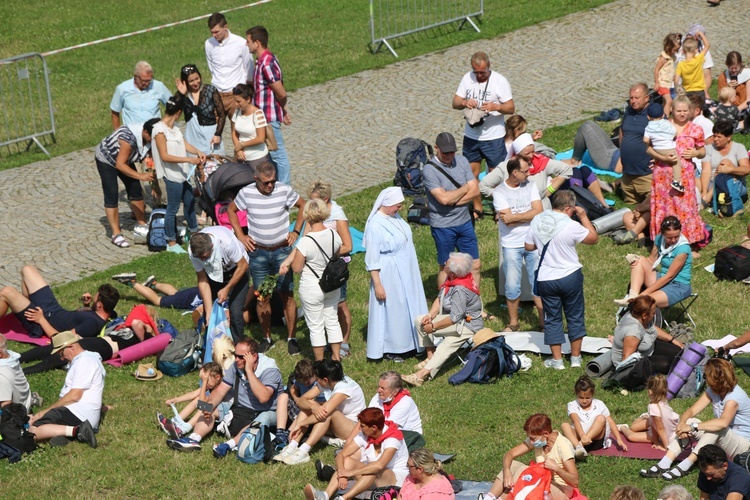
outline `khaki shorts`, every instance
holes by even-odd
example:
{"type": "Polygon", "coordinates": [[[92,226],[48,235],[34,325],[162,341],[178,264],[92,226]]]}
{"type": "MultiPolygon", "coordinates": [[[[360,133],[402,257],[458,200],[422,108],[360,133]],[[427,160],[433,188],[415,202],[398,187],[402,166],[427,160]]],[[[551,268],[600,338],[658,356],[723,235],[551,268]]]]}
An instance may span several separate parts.
{"type": "Polygon", "coordinates": [[[633,204],[640,203],[651,193],[652,179],[652,175],[637,176],[624,174],[621,179],[621,185],[624,195],[624,202],[627,204],[633,204]]]}

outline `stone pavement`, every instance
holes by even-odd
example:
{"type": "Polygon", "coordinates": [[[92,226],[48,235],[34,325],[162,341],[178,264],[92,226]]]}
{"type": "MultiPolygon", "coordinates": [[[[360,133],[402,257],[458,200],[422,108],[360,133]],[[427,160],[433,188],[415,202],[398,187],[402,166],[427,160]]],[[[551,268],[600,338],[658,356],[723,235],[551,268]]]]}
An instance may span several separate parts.
{"type": "MultiPolygon", "coordinates": [[[[292,125],[283,129],[292,165],[293,185],[303,193],[310,182],[318,178],[332,181],[336,195],[353,192],[393,179],[396,143],[405,136],[419,137],[431,142],[444,129],[460,136],[463,129],[462,113],[451,108],[451,99],[463,74],[470,69],[469,58],[477,49],[489,52],[494,68],[510,80],[517,111],[528,119],[532,128],[541,128],[572,122],[625,102],[630,84],[637,81],[653,82],[653,66],[667,32],[685,32],[692,23],[700,21],[707,28],[715,63],[714,76],[724,69],[723,59],[729,50],[737,50],[747,56],[749,41],[744,35],[746,24],[743,16],[736,15],[747,2],[738,0],[712,9],[704,1],[622,0],[597,8],[549,21],[488,40],[481,40],[299,90],[289,96],[292,125]]],[[[0,173],[0,219],[4,231],[0,243],[0,285],[19,286],[19,270],[25,263],[37,264],[52,283],[68,282],[149,253],[144,245],[134,245],[127,249],[114,248],[107,235],[99,180],[91,148],[0,173]]],[[[126,237],[130,237],[133,224],[121,190],[121,215],[126,237]]]]}

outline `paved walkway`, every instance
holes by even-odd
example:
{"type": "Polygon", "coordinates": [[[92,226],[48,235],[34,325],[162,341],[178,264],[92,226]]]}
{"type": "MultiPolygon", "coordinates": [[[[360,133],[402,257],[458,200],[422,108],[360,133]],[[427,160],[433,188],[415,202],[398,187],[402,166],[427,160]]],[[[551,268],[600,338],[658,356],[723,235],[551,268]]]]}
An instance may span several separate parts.
{"type": "MultiPolygon", "coordinates": [[[[631,82],[653,80],[652,69],[664,36],[671,31],[683,32],[697,20],[707,27],[716,65],[715,74],[724,69],[723,56],[731,49],[748,55],[746,24],[733,3],[710,9],[702,0],[679,2],[680,11],[674,11],[675,2],[664,0],[621,0],[602,7],[531,26],[494,39],[478,41],[307,88],[291,93],[289,105],[294,125],[284,130],[292,165],[293,185],[302,192],[314,178],[330,179],[337,194],[350,193],[392,179],[395,163],[395,146],[402,137],[415,136],[431,141],[443,129],[461,135],[463,127],[462,113],[451,109],[451,99],[474,51],[483,50],[490,54],[494,67],[511,82],[517,111],[528,119],[532,127],[547,127],[574,121],[624,102],[631,82]]],[[[0,173],[0,216],[3,232],[0,242],[0,285],[19,285],[19,270],[24,263],[37,264],[52,283],[68,282],[149,253],[142,244],[120,250],[111,244],[106,234],[100,183],[93,161],[93,149],[87,149],[0,173]]],[[[127,237],[134,222],[122,219],[127,237]]],[[[123,191],[121,213],[128,214],[123,191]]]]}

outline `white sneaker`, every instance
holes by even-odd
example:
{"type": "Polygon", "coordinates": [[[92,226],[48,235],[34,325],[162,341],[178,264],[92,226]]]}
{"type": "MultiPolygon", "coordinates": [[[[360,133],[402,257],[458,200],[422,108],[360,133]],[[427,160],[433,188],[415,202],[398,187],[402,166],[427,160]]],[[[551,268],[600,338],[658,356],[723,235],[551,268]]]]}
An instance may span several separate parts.
{"type": "Polygon", "coordinates": [[[298,448],[294,453],[283,461],[286,465],[296,465],[309,462],[310,460],[309,453],[305,452],[298,448]]]}
{"type": "Polygon", "coordinates": [[[136,225],[133,230],[133,234],[141,237],[146,238],[148,234],[148,225],[144,224],[145,225],[136,225]]]}
{"type": "Polygon", "coordinates": [[[576,460],[582,460],[587,457],[588,453],[587,452],[583,446],[579,444],[575,449],[574,455],[576,460]]]}
{"type": "Polygon", "coordinates": [[[564,364],[562,359],[556,360],[552,358],[549,358],[543,362],[543,366],[546,368],[552,368],[558,370],[564,370],[565,368],[564,364]]]}
{"type": "Polygon", "coordinates": [[[342,439],[335,437],[324,436],[320,439],[329,446],[339,449],[343,448],[345,444],[346,441],[342,439]]]}
{"type": "Polygon", "coordinates": [[[629,304],[630,300],[634,298],[629,294],[624,297],[625,298],[619,299],[614,299],[613,302],[617,305],[623,307],[627,307],[629,304]]]}
{"type": "Polygon", "coordinates": [[[570,359],[570,367],[573,368],[580,368],[582,365],[582,357],[580,356],[572,356],[571,354],[570,359]]]}
{"type": "Polygon", "coordinates": [[[290,445],[288,445],[285,447],[277,454],[271,458],[275,461],[285,462],[287,459],[291,457],[296,449],[293,452],[290,448],[290,445]]]}

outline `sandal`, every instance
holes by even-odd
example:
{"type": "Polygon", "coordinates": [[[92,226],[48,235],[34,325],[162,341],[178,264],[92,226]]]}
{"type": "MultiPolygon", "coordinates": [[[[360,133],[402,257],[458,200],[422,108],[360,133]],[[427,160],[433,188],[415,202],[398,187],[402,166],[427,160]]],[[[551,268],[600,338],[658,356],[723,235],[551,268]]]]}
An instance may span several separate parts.
{"type": "Polygon", "coordinates": [[[516,332],[520,330],[520,326],[519,324],[511,325],[513,324],[508,324],[503,331],[504,332],[516,332]]]}
{"type": "Polygon", "coordinates": [[[116,234],[118,235],[113,235],[111,239],[111,242],[118,247],[122,248],[126,248],[130,246],[126,239],[121,235],[123,234],[116,234]]]}
{"type": "Polygon", "coordinates": [[[665,468],[662,468],[657,465],[655,465],[648,469],[641,469],[639,473],[641,477],[648,478],[655,478],[659,477],[663,474],[669,472],[669,467],[665,468]]]}
{"type": "Polygon", "coordinates": [[[667,481],[672,481],[679,478],[684,477],[688,475],[689,471],[682,471],[679,467],[675,467],[661,475],[661,478],[667,481]]]}

